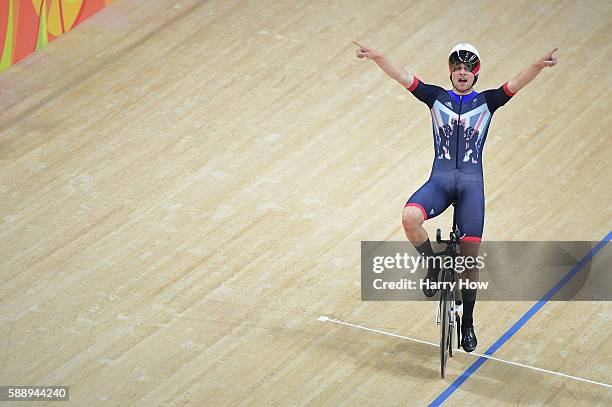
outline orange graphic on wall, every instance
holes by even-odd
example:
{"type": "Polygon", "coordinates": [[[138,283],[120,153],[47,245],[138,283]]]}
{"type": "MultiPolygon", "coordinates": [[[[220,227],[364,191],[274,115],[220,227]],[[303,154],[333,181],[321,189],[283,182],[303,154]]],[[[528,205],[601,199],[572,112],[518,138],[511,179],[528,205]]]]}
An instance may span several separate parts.
{"type": "Polygon", "coordinates": [[[112,0],[0,0],[0,72],[31,53],[43,47],[49,42],[67,32],[84,20],[108,5],[112,0]]]}

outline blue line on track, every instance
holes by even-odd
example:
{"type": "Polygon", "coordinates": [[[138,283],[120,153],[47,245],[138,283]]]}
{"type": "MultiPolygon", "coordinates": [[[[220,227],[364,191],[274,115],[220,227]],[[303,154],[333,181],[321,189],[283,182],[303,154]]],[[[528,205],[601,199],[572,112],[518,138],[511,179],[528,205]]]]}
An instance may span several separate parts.
{"type": "MultiPolygon", "coordinates": [[[[502,346],[532,318],[557,292],[581,270],[612,238],[612,230],[599,242],[546,294],[535,304],[483,354],[491,356],[502,346]]],[[[480,357],[467,369],[434,400],[428,405],[431,407],[439,406],[451,395],[479,368],[488,360],[484,357],[480,357]]]]}

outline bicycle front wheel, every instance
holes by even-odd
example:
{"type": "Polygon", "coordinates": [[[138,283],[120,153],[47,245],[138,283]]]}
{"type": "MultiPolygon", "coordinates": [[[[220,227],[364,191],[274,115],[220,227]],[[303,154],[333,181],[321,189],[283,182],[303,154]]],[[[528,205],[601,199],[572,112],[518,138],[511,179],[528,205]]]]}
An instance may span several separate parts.
{"type": "Polygon", "coordinates": [[[448,356],[449,345],[448,342],[449,335],[448,330],[449,303],[448,302],[448,292],[445,288],[440,291],[440,312],[441,316],[440,331],[440,361],[441,377],[444,378],[445,374],[445,368],[448,356]]]}

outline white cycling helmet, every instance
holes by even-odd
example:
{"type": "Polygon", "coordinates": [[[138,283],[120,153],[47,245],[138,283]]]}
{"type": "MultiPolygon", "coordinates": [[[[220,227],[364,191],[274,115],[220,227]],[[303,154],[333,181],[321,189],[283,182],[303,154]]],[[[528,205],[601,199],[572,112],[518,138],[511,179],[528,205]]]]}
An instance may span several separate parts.
{"type": "Polygon", "coordinates": [[[478,50],[470,44],[465,43],[458,44],[450,51],[448,59],[449,67],[449,71],[452,72],[454,66],[462,63],[466,65],[469,70],[475,75],[474,84],[476,83],[480,69],[481,64],[480,61],[480,56],[478,50]]]}

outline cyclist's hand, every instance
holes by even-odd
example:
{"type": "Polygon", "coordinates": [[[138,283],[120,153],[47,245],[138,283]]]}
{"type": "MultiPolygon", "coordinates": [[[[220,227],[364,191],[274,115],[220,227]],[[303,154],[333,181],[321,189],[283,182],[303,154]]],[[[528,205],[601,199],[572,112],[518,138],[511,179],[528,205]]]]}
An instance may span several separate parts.
{"type": "Polygon", "coordinates": [[[550,67],[554,67],[557,63],[557,57],[556,59],[552,54],[558,50],[558,48],[555,48],[539,60],[538,59],[537,63],[541,68],[550,67]]]}
{"type": "Polygon", "coordinates": [[[365,44],[363,43],[358,43],[357,41],[353,41],[353,43],[359,48],[356,50],[356,54],[357,58],[363,58],[372,59],[380,56],[380,54],[376,51],[365,44]]]}

